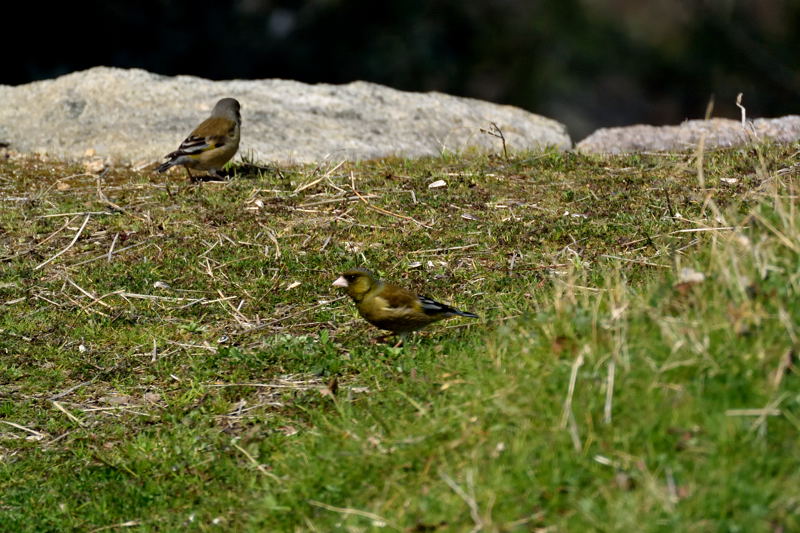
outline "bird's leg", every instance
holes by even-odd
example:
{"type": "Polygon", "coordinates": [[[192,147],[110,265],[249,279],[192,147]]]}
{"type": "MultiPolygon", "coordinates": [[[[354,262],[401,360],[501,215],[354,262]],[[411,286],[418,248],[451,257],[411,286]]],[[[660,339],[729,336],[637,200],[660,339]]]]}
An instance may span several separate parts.
{"type": "Polygon", "coordinates": [[[189,178],[189,180],[192,184],[193,183],[196,181],[194,176],[193,176],[189,170],[188,166],[184,166],[185,169],[189,178]]]}
{"type": "Polygon", "coordinates": [[[396,348],[403,346],[408,336],[408,332],[404,332],[397,335],[397,340],[393,347],[396,348]]]}

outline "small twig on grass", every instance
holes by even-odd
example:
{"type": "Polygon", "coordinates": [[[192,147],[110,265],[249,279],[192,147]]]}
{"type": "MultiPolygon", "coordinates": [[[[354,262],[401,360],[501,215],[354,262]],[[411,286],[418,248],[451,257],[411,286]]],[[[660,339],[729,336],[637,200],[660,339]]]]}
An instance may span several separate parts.
{"type": "Polygon", "coordinates": [[[101,180],[103,176],[107,173],[109,169],[106,169],[103,173],[97,176],[96,182],[96,186],[98,197],[101,204],[105,205],[114,211],[128,215],[141,221],[146,220],[135,215],[134,215],[114,202],[110,201],[101,188],[101,180]]]}
{"type": "Polygon", "coordinates": [[[330,242],[332,238],[331,234],[330,236],[329,234],[324,241],[320,249],[320,251],[322,251],[327,247],[330,242]]]}
{"type": "Polygon", "coordinates": [[[95,380],[88,380],[90,381],[85,381],[71,387],[65,390],[60,392],[53,395],[48,398],[49,400],[54,401],[68,395],[78,389],[93,382],[95,380]]]}
{"type": "Polygon", "coordinates": [[[495,122],[490,122],[492,129],[488,130],[481,128],[479,132],[501,139],[503,150],[504,157],[507,161],[509,157],[507,150],[506,140],[502,131],[495,122]]]}
{"type": "Polygon", "coordinates": [[[663,189],[665,196],[667,204],[669,214],[671,219],[674,219],[675,217],[671,201],[670,195],[668,189],[664,188],[666,189],[663,189]]]}
{"type": "Polygon", "coordinates": [[[47,260],[34,267],[34,270],[38,270],[40,269],[68,251],[77,241],[87,224],[92,214],[87,214],[82,224],[78,230],[70,243],[63,249],[47,260]]]}

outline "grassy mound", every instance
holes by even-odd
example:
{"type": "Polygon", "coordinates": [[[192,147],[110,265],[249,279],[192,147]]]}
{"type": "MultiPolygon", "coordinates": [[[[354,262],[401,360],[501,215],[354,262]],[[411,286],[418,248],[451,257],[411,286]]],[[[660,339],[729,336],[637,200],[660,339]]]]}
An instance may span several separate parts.
{"type": "Polygon", "coordinates": [[[178,174],[169,178],[115,168],[99,176],[59,162],[9,157],[0,167],[0,530],[105,530],[435,531],[622,530],[798,530],[800,391],[797,374],[800,219],[796,210],[796,146],[764,146],[704,154],[592,158],[569,154],[522,155],[510,160],[477,156],[377,161],[275,170],[240,167],[231,182],[187,185],[178,174]],[[431,327],[402,348],[371,342],[378,335],[330,285],[341,269],[367,265],[389,279],[482,316],[480,322],[456,319],[431,327]]]}

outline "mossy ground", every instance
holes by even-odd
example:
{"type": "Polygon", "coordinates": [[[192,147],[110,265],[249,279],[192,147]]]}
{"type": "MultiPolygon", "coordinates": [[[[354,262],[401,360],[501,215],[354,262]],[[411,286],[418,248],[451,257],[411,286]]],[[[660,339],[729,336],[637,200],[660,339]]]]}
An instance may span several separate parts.
{"type": "Polygon", "coordinates": [[[704,153],[603,158],[554,153],[516,155],[511,159],[475,155],[275,168],[233,167],[230,181],[189,185],[181,173],[162,175],[114,168],[99,176],[78,166],[32,158],[6,158],[0,168],[0,531],[129,530],[311,531],[720,530],[767,531],[798,529],[800,390],[794,357],[798,348],[800,219],[795,211],[798,145],[749,147],[704,153]],[[368,266],[384,277],[481,316],[480,320],[455,319],[432,326],[401,348],[373,341],[378,335],[330,285],[340,271],[352,266],[368,266]]]}

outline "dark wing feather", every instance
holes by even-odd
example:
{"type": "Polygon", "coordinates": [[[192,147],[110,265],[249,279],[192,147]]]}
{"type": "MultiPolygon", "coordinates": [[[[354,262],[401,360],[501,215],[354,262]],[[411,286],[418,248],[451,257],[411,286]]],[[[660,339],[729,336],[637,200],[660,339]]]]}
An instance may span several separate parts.
{"type": "Polygon", "coordinates": [[[420,296],[419,299],[423,312],[429,315],[454,314],[458,314],[459,311],[449,306],[425,296],[420,296]]]}
{"type": "Polygon", "coordinates": [[[220,117],[211,117],[200,124],[181,144],[177,150],[165,156],[172,159],[180,157],[185,155],[189,156],[198,154],[213,149],[219,148],[225,145],[226,141],[235,134],[236,123],[228,119],[220,117]],[[226,128],[226,135],[213,134],[219,132],[222,128],[226,128]]]}
{"type": "Polygon", "coordinates": [[[458,315],[473,318],[478,318],[476,314],[462,311],[437,301],[425,296],[420,296],[419,299],[423,312],[429,315],[458,315]]]}

